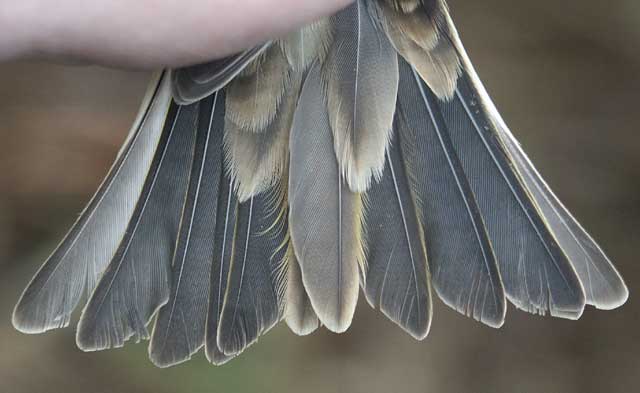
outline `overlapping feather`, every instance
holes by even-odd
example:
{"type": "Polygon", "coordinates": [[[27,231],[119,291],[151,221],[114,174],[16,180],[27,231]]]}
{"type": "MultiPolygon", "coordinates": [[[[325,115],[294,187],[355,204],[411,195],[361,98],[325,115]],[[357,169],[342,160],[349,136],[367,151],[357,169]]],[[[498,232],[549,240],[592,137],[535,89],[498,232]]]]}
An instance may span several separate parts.
{"type": "Polygon", "coordinates": [[[152,161],[168,112],[171,99],[169,87],[171,83],[164,72],[154,77],[139,114],[126,141],[109,173],[94,196],[64,239],[44,264],[27,287],[14,310],[13,325],[19,330],[26,333],[40,333],[68,325],[73,311],[85,292],[90,294],[94,289],[100,277],[116,251],[133,213],[152,161]]]}
{"type": "Polygon", "coordinates": [[[63,242],[36,275],[15,309],[13,324],[22,331],[36,333],[67,325],[84,291],[93,292],[79,323],[77,342],[84,351],[122,346],[127,339],[148,339],[147,325],[157,311],[149,355],[159,367],[185,362],[204,345],[208,360],[221,365],[246,349],[283,318],[296,334],[307,335],[322,325],[342,333],[351,324],[361,285],[369,302],[418,340],[428,335],[432,309],[431,287],[450,307],[496,328],[503,323],[506,310],[505,297],[524,311],[570,318],[580,317],[586,303],[606,310],[620,306],[629,297],[625,284],[604,253],[551,192],[499,116],[470,64],[443,0],[359,0],[334,16],[314,23],[287,36],[224,59],[156,76],[139,116],[109,175],[63,242]]]}
{"type": "Polygon", "coordinates": [[[194,128],[197,132],[194,157],[190,166],[189,183],[184,205],[171,268],[170,293],[167,304],[159,311],[155,325],[149,351],[151,359],[156,365],[164,367],[176,364],[187,360],[203,346],[205,341],[205,325],[208,308],[211,267],[213,260],[214,246],[211,241],[218,220],[217,213],[221,184],[225,182],[223,168],[222,135],[219,131],[224,123],[224,99],[222,93],[217,93],[198,103],[197,124],[194,128]]]}
{"type": "Polygon", "coordinates": [[[357,302],[359,285],[359,266],[363,263],[362,230],[362,201],[360,195],[351,191],[342,178],[333,148],[334,144],[327,107],[324,98],[319,65],[315,64],[311,69],[303,86],[290,138],[289,219],[290,230],[296,257],[300,264],[302,279],[314,309],[322,323],[332,331],[341,332],[346,330],[351,323],[357,302]]]}
{"type": "Polygon", "coordinates": [[[79,347],[84,350],[97,350],[121,346],[132,336],[138,341],[149,337],[147,325],[153,315],[167,300],[169,295],[168,276],[173,256],[183,202],[185,197],[196,137],[194,132],[197,118],[197,104],[187,107],[178,107],[173,104],[168,116],[153,162],[132,218],[116,253],[91,296],[78,324],[77,341],[79,347]]]}
{"type": "Polygon", "coordinates": [[[322,69],[322,74],[327,96],[328,114],[333,137],[333,142],[340,172],[351,189],[356,192],[366,191],[373,180],[379,180],[382,174],[386,148],[389,142],[398,90],[398,73],[397,56],[386,35],[370,16],[369,8],[364,0],[358,0],[353,5],[342,11],[332,18],[333,34],[333,41],[322,69]]]}
{"type": "Polygon", "coordinates": [[[445,122],[438,108],[438,100],[410,66],[403,62],[400,73],[403,93],[398,105],[397,122],[404,162],[410,175],[409,183],[417,201],[418,211],[425,235],[427,251],[431,265],[433,285],[443,301],[458,311],[494,327],[502,326],[506,311],[504,290],[489,237],[486,231],[484,222],[458,155],[454,148],[445,122]]]}

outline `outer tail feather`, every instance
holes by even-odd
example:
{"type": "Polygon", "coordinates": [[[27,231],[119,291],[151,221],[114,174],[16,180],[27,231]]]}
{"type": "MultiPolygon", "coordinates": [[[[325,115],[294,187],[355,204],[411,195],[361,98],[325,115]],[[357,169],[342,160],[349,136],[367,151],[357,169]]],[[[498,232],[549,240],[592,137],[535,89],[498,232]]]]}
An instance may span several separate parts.
{"type": "Polygon", "coordinates": [[[578,275],[584,287],[587,303],[600,309],[609,310],[614,309],[622,305],[627,301],[629,294],[627,287],[619,273],[601,249],[551,191],[513,139],[507,141],[507,148],[514,158],[516,166],[548,222],[560,245],[568,256],[578,275]]]}
{"type": "Polygon", "coordinates": [[[459,99],[468,103],[470,107],[476,107],[475,103],[488,115],[489,125],[495,132],[513,161],[516,168],[563,250],[568,256],[577,273],[584,288],[587,303],[602,309],[614,309],[625,303],[629,295],[627,287],[616,269],[602,250],[562,204],[546,184],[503,121],[475,72],[451,20],[449,19],[451,38],[456,46],[464,68],[464,77],[456,93],[459,99]]]}
{"type": "Polygon", "coordinates": [[[77,338],[78,346],[84,350],[99,350],[122,346],[126,340],[135,337],[136,341],[148,338],[147,324],[155,313],[167,300],[169,295],[168,276],[188,181],[195,141],[194,125],[197,112],[195,108],[178,107],[174,104],[169,112],[156,154],[131,220],[117,251],[89,300],[78,325],[77,338]]]}
{"type": "Polygon", "coordinates": [[[168,79],[163,73],[156,76],[144,100],[142,109],[125,143],[107,177],[65,238],[37,273],[24,292],[14,311],[13,324],[19,330],[26,333],[39,333],[68,325],[73,311],[80,301],[84,291],[92,292],[99,278],[116,251],[132,215],[154,155],[163,127],[171,99],[168,79]]]}
{"type": "Polygon", "coordinates": [[[511,162],[499,140],[488,124],[482,112],[471,107],[472,102],[460,101],[458,96],[450,102],[442,102],[440,108],[450,131],[450,135],[479,206],[497,258],[500,272],[507,296],[517,307],[530,312],[542,314],[549,312],[554,316],[576,319],[583,313],[585,298],[581,283],[566,255],[560,247],[511,162]]]}

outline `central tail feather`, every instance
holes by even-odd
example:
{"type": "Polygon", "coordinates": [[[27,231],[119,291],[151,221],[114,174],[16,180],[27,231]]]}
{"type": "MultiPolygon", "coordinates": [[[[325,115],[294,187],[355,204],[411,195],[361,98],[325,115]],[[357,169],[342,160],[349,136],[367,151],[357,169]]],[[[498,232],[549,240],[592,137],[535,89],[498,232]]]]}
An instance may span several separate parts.
{"type": "Polygon", "coordinates": [[[289,218],[291,235],[296,257],[300,264],[303,282],[315,311],[323,324],[333,331],[340,332],[345,331],[351,323],[357,302],[359,285],[359,263],[363,261],[361,238],[361,196],[350,190],[341,177],[333,146],[333,138],[330,127],[328,111],[324,99],[319,65],[315,64],[311,69],[304,84],[295,117],[290,140],[289,218]]]}

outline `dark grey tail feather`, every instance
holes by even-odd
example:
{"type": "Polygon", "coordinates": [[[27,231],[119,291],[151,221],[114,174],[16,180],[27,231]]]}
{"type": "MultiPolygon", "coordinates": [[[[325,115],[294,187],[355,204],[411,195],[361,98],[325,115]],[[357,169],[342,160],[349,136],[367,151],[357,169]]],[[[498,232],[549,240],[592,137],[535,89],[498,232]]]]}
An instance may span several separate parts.
{"type": "Polygon", "coordinates": [[[481,211],[496,255],[507,296],[518,308],[534,313],[544,314],[549,311],[553,316],[575,319],[582,314],[585,303],[584,291],[576,273],[564,252],[559,246],[554,236],[515,169],[503,146],[489,123],[485,113],[481,111],[477,101],[463,102],[457,94],[450,102],[441,102],[440,109],[450,131],[450,137],[457,152],[481,211]]]}
{"type": "Polygon", "coordinates": [[[178,69],[171,72],[172,90],[174,99],[181,105],[190,104],[205,98],[222,89],[241,72],[258,56],[273,43],[267,41],[267,43],[254,47],[236,55],[229,56],[225,58],[211,62],[178,69]]]}
{"type": "Polygon", "coordinates": [[[253,343],[283,318],[284,287],[282,283],[280,270],[284,268],[288,249],[286,215],[282,216],[279,211],[276,188],[262,193],[243,203],[239,207],[228,283],[218,330],[218,346],[226,356],[237,355],[253,343]]]}
{"type": "Polygon", "coordinates": [[[189,180],[188,192],[183,207],[179,233],[171,270],[171,280],[169,301],[158,313],[149,350],[151,360],[160,367],[170,366],[189,360],[205,343],[205,325],[208,306],[211,266],[214,258],[214,245],[212,241],[216,226],[220,184],[224,181],[222,144],[222,131],[224,127],[224,102],[222,93],[215,94],[191,106],[196,112],[197,124],[192,127],[197,133],[193,163],[190,168],[190,174],[182,175],[189,180]]]}
{"type": "Polygon", "coordinates": [[[222,313],[225,294],[227,290],[227,286],[232,255],[234,249],[233,244],[238,212],[238,199],[233,190],[233,181],[229,175],[227,166],[220,188],[215,231],[213,238],[214,253],[210,277],[210,287],[205,339],[206,355],[209,361],[216,365],[224,364],[235,356],[226,356],[218,346],[218,330],[222,313]]]}
{"type": "Polygon", "coordinates": [[[78,346],[84,350],[99,350],[121,346],[132,337],[137,341],[148,338],[147,324],[158,309],[167,301],[169,294],[168,277],[187,187],[196,138],[194,125],[197,114],[196,107],[182,107],[172,104],[153,162],[133,215],[120,246],[90,298],[78,325],[77,336],[78,346]]]}
{"type": "Polygon", "coordinates": [[[155,76],[138,117],[126,141],[108,175],[65,238],[40,269],[25,290],[14,311],[12,324],[19,330],[26,333],[40,333],[68,325],[73,311],[86,291],[90,295],[107,265],[114,255],[127,227],[141,192],[161,134],[171,99],[168,79],[164,72],[155,76]]]}
{"type": "Polygon", "coordinates": [[[577,273],[584,287],[587,303],[601,309],[614,309],[625,303],[628,297],[628,290],[621,276],[608,258],[594,240],[581,226],[553,193],[537,171],[495,110],[488,106],[486,93],[473,75],[473,71],[467,63],[467,69],[457,91],[458,98],[468,103],[477,102],[491,117],[491,126],[499,137],[522,179],[560,245],[569,258],[577,273]]]}
{"type": "Polygon", "coordinates": [[[493,132],[494,137],[499,141],[527,190],[539,213],[574,268],[583,288],[586,303],[602,309],[613,309],[625,303],[628,297],[628,290],[622,278],[608,258],[592,238],[573,217],[552,192],[532,164],[502,119],[477,75],[465,50],[451,18],[447,15],[448,36],[460,57],[463,71],[456,93],[457,100],[467,103],[465,109],[471,119],[474,111],[479,117],[473,127],[485,127],[493,132]]]}
{"type": "Polygon", "coordinates": [[[441,102],[420,78],[411,66],[402,60],[400,80],[402,93],[399,102],[396,122],[406,167],[408,168],[411,187],[416,196],[418,210],[424,232],[434,288],[445,303],[462,313],[493,327],[500,327],[504,322],[506,309],[504,289],[490,240],[477,203],[465,172],[449,135],[450,132],[439,108],[441,102]]]}
{"type": "Polygon", "coordinates": [[[396,129],[387,154],[386,165],[381,181],[372,185],[365,198],[365,230],[367,267],[364,282],[364,289],[368,302],[417,339],[424,339],[429,333],[432,317],[431,278],[428,266],[423,232],[410,180],[411,175],[407,172],[405,158],[402,153],[398,130],[396,129]]]}

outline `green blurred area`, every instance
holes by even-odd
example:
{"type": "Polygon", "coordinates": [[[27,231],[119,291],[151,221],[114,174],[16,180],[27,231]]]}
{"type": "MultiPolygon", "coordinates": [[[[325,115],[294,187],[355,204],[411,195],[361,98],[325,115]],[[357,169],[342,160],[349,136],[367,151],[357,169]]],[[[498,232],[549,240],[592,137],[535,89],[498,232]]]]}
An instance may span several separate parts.
{"type": "Polygon", "coordinates": [[[630,287],[631,299],[622,309],[606,312],[589,308],[578,322],[531,316],[510,307],[505,327],[495,331],[465,318],[437,302],[431,335],[423,342],[416,342],[363,303],[359,307],[353,326],[346,335],[336,335],[321,331],[309,337],[296,337],[281,325],[236,360],[223,367],[211,367],[202,356],[180,366],[165,370],[156,369],[146,358],[146,345],[140,344],[109,352],[85,354],[75,348],[73,328],[37,336],[25,336],[12,329],[9,314],[25,285],[74,220],[106,172],[135,115],[149,75],[93,68],[20,63],[0,65],[0,338],[0,392],[150,392],[275,393],[298,392],[628,392],[637,391],[640,380],[640,310],[634,296],[640,288],[640,153],[640,4],[637,0],[599,1],[595,0],[565,1],[450,0],[451,8],[463,39],[482,79],[508,124],[554,190],[614,260],[630,287]]]}

